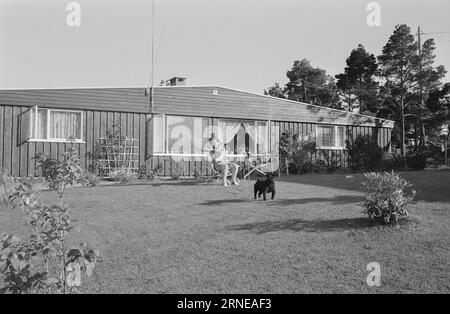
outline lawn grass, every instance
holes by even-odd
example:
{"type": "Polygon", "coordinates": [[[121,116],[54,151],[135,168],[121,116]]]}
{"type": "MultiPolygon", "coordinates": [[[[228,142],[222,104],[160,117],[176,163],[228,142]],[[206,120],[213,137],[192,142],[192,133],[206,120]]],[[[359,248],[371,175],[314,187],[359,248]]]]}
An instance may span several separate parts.
{"type": "MultiPolygon", "coordinates": [[[[84,292],[97,293],[450,293],[450,171],[421,171],[401,173],[419,191],[417,204],[411,205],[412,222],[399,228],[372,226],[360,213],[361,209],[357,204],[364,192],[360,184],[362,173],[346,178],[348,174],[291,176],[277,179],[277,195],[275,200],[264,201],[252,199],[253,181],[242,181],[240,186],[221,187],[216,185],[204,185],[191,181],[173,181],[123,186],[99,186],[92,188],[75,188],[68,190],[66,200],[70,205],[75,227],[72,233],[72,240],[88,242],[101,251],[103,260],[85,287],[84,292]],[[381,287],[368,287],[366,283],[367,264],[374,261],[380,263],[382,272],[381,287]]],[[[24,232],[23,219],[20,214],[0,210],[0,232],[24,232]]],[[[42,192],[44,199],[55,200],[54,193],[42,192]]]]}

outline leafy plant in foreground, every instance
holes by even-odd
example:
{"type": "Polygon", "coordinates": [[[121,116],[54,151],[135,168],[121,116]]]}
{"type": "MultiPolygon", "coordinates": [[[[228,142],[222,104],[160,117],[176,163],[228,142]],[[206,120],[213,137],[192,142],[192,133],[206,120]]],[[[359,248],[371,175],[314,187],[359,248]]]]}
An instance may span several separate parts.
{"type": "Polygon", "coordinates": [[[50,189],[56,191],[60,200],[60,204],[62,205],[64,200],[64,194],[67,186],[77,183],[86,183],[78,154],[72,145],[63,155],[61,160],[51,158],[41,153],[36,156],[37,165],[42,171],[42,175],[45,179],[49,188],[50,189]]]}
{"type": "Polygon", "coordinates": [[[63,162],[55,162],[50,159],[43,159],[50,169],[47,175],[47,181],[58,194],[61,203],[57,205],[48,205],[42,202],[39,196],[34,193],[29,180],[8,176],[6,171],[2,171],[1,182],[4,187],[3,202],[8,208],[15,209],[20,208],[24,213],[31,228],[31,234],[25,242],[15,236],[10,234],[0,234],[0,271],[5,277],[4,282],[5,286],[0,291],[25,294],[32,293],[67,293],[76,292],[81,285],[83,275],[90,276],[98,260],[99,252],[82,243],[79,247],[67,248],[66,239],[72,228],[71,220],[68,211],[68,206],[63,204],[65,186],[81,179],[77,167],[73,165],[75,158],[71,158],[69,153],[65,157],[63,162]]]}
{"type": "Polygon", "coordinates": [[[361,213],[368,215],[369,219],[382,219],[386,224],[391,223],[397,223],[400,219],[409,217],[408,216],[407,206],[412,202],[416,193],[413,189],[410,195],[406,194],[405,189],[412,186],[409,182],[393,172],[385,172],[381,173],[373,172],[365,174],[365,178],[362,182],[362,185],[367,188],[368,192],[366,193],[364,201],[360,205],[365,208],[361,213]]]}

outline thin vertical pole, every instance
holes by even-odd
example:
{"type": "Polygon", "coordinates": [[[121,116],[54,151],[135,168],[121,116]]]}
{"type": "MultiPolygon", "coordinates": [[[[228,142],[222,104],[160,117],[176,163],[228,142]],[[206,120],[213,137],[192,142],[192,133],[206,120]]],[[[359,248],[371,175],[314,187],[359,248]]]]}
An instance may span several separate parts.
{"type": "Polygon", "coordinates": [[[155,19],[155,0],[152,0],[152,29],[151,56],[152,60],[151,61],[151,93],[150,98],[151,96],[150,113],[154,112],[153,111],[154,97],[154,87],[153,89],[154,83],[154,39],[155,19]]]}
{"type": "MultiPolygon", "coordinates": [[[[419,84],[420,90],[421,104],[421,108],[425,107],[424,106],[423,82],[422,63],[422,57],[421,36],[421,29],[419,25],[418,30],[418,44],[419,64],[419,84]]],[[[419,124],[420,132],[422,136],[422,141],[421,146],[424,147],[425,145],[425,131],[422,122],[420,123],[419,124]]],[[[420,122],[420,117],[419,120],[420,122]]]]}

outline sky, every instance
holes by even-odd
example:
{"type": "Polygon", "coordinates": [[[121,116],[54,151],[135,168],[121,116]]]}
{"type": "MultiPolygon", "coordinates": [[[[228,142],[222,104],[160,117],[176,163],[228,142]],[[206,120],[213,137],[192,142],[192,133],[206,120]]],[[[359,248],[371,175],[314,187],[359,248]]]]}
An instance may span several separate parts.
{"type": "MultiPolygon", "coordinates": [[[[258,93],[277,82],[283,85],[287,82],[286,74],[295,60],[309,59],[313,66],[322,68],[333,76],[343,71],[346,59],[357,44],[363,44],[369,52],[378,55],[392,33],[395,25],[405,23],[415,32],[420,25],[424,33],[447,32],[433,35],[423,35],[424,39],[434,37],[436,44],[436,64],[443,64],[450,72],[450,0],[378,0],[381,10],[380,26],[369,26],[366,20],[370,12],[366,9],[371,0],[155,0],[154,41],[155,65],[153,74],[155,85],[174,76],[187,77],[187,85],[218,85],[258,93]]],[[[75,1],[55,0],[0,0],[0,88],[44,88],[148,86],[151,76],[152,0],[79,0],[81,25],[70,27],[67,23],[67,4],[75,1]]],[[[450,82],[450,73],[445,79],[450,82]]]]}

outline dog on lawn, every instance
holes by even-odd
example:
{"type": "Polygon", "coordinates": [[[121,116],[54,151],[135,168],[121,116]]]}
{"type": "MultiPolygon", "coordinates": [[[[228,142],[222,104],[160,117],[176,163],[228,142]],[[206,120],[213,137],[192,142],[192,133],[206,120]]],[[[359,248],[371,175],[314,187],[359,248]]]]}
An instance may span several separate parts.
{"type": "Polygon", "coordinates": [[[263,195],[263,199],[265,202],[267,193],[272,193],[271,199],[274,199],[276,192],[275,187],[275,183],[271,174],[267,174],[266,179],[264,180],[257,180],[257,181],[254,186],[254,199],[256,199],[257,193],[259,198],[263,195]]]}

